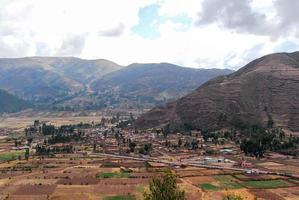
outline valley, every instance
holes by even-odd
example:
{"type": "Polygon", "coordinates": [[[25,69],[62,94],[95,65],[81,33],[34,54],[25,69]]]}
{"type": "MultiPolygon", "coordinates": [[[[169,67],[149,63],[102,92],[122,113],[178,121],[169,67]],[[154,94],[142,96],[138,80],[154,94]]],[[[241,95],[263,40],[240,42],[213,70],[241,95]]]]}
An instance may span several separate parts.
{"type": "Polygon", "coordinates": [[[108,116],[79,116],[36,118],[32,121],[28,118],[9,118],[1,126],[8,125],[16,134],[5,134],[1,131],[0,144],[0,198],[5,199],[127,199],[143,199],[143,193],[148,190],[148,184],[152,178],[161,176],[169,170],[175,173],[177,185],[185,191],[187,199],[222,200],[228,194],[240,195],[244,199],[265,199],[292,200],[298,198],[299,178],[299,163],[296,157],[267,151],[263,157],[258,159],[244,154],[236,143],[223,136],[219,136],[216,141],[213,137],[199,131],[189,131],[171,132],[161,129],[136,130],[124,127],[125,124],[131,124],[132,115],[117,114],[108,116]]]}
{"type": "MultiPolygon", "coordinates": [[[[124,67],[113,64],[114,68],[102,75],[96,74],[95,68],[100,71],[111,63],[105,60],[95,61],[81,61],[79,65],[76,58],[27,58],[26,62],[48,64],[42,68],[64,76],[64,80],[72,78],[71,83],[81,87],[79,90],[65,90],[59,95],[49,92],[42,94],[30,88],[34,85],[23,83],[30,90],[20,89],[31,93],[31,98],[12,89],[5,88],[14,94],[3,91],[3,108],[15,107],[15,110],[4,110],[0,117],[0,199],[28,199],[62,200],[66,199],[141,200],[150,189],[153,181],[172,174],[176,185],[183,191],[187,200],[222,200],[231,196],[236,196],[245,200],[294,200],[299,198],[299,139],[297,127],[297,84],[298,77],[297,52],[290,54],[275,54],[266,56],[253,61],[234,73],[228,70],[200,69],[185,68],[166,63],[154,64],[134,64],[124,67]],[[67,65],[77,66],[81,69],[81,62],[91,68],[90,75],[83,77],[75,74],[88,73],[69,69],[67,65]]],[[[56,86],[47,83],[53,90],[56,86]]]]}

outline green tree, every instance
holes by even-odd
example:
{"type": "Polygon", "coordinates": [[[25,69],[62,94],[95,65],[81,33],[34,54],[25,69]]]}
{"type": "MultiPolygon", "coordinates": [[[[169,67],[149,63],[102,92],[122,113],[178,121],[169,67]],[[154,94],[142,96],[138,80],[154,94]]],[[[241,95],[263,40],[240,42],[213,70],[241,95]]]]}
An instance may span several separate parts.
{"type": "Polygon", "coordinates": [[[241,196],[233,194],[228,194],[222,199],[225,200],[243,200],[243,198],[241,196]]]}
{"type": "Polygon", "coordinates": [[[185,192],[180,190],[177,185],[176,183],[176,179],[175,175],[170,172],[167,172],[163,177],[159,178],[153,178],[150,183],[149,188],[149,192],[145,192],[144,195],[144,199],[147,200],[184,200],[186,199],[185,194],[185,192]]]}
{"type": "Polygon", "coordinates": [[[129,144],[129,148],[131,152],[134,152],[135,151],[135,147],[138,145],[134,142],[131,142],[130,140],[129,144]]]}
{"type": "Polygon", "coordinates": [[[27,148],[25,152],[25,159],[28,160],[29,158],[29,148],[27,148]]]}

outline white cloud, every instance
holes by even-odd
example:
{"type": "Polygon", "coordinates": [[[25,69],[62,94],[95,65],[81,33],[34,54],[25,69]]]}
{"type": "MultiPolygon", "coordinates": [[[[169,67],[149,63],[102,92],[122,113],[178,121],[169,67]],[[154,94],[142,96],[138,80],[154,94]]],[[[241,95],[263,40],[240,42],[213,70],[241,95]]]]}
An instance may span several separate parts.
{"type": "MultiPolygon", "coordinates": [[[[140,20],[138,16],[140,8],[156,3],[160,5],[159,15],[168,17],[186,14],[194,22],[198,19],[198,15],[204,12],[202,4],[203,0],[151,0],[147,1],[135,0],[52,0],[13,0],[0,3],[0,57],[14,57],[39,55],[46,56],[78,56],[84,58],[106,58],[124,65],[136,62],[168,62],[193,67],[225,67],[238,68],[245,64],[255,57],[261,56],[268,53],[272,53],[276,46],[281,47],[275,49],[282,49],[281,45],[286,48],[284,41],[292,41],[295,45],[299,43],[298,39],[295,34],[283,35],[272,40],[266,34],[256,35],[250,33],[250,27],[246,26],[246,32],[220,28],[215,22],[200,27],[194,26],[185,29],[184,24],[178,23],[168,20],[159,25],[160,38],[146,39],[132,32],[131,28],[137,25],[140,20]]],[[[274,17],[281,16],[289,19],[297,15],[293,9],[287,14],[288,6],[281,4],[282,0],[276,0],[276,5],[270,0],[251,0],[251,11],[260,13],[267,12],[266,21],[274,17]]],[[[281,26],[296,30],[297,21],[293,20],[288,23],[284,20],[280,20],[281,26]]]]}

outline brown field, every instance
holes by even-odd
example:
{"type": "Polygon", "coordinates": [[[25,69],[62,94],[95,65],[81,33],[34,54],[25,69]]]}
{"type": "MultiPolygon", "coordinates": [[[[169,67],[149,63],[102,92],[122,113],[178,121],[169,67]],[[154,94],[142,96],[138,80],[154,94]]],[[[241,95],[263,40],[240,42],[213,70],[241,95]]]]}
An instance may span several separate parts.
{"type": "MultiPolygon", "coordinates": [[[[129,177],[117,178],[96,178],[96,173],[120,173],[120,168],[101,167],[105,166],[105,162],[117,161],[122,166],[131,163],[141,164],[129,160],[105,159],[100,158],[71,160],[66,157],[57,158],[31,159],[27,162],[23,161],[12,162],[8,165],[7,163],[0,164],[0,170],[7,168],[15,167],[16,171],[10,170],[8,174],[10,178],[1,177],[0,182],[0,196],[7,197],[8,194],[10,199],[41,199],[62,200],[69,199],[71,200],[102,199],[107,196],[120,195],[133,195],[138,199],[142,199],[142,193],[147,186],[151,178],[163,175],[163,171],[154,168],[147,172],[144,167],[140,168],[134,168],[129,177]],[[22,171],[22,167],[30,165],[35,166],[31,172],[27,171],[22,171]],[[49,168],[44,168],[51,164],[57,167],[49,168]]],[[[251,200],[256,196],[262,199],[270,198],[274,200],[287,199],[292,200],[299,196],[298,188],[298,184],[294,182],[289,186],[283,188],[263,190],[256,189],[254,190],[244,188],[238,189],[225,189],[221,188],[221,179],[216,179],[214,175],[227,174],[227,171],[213,170],[209,170],[201,168],[185,168],[183,169],[177,169],[173,170],[178,177],[177,182],[181,188],[185,190],[187,199],[190,200],[213,200],[222,199],[226,193],[236,193],[241,195],[244,199],[251,200]],[[213,184],[220,189],[205,191],[199,186],[208,183],[213,184]],[[294,185],[297,184],[297,187],[289,187],[294,185]]],[[[233,175],[221,176],[219,177],[235,177],[234,181],[260,180],[277,179],[282,179],[282,177],[272,176],[263,176],[237,174],[233,175]]]]}
{"type": "Polygon", "coordinates": [[[276,200],[284,200],[284,198],[283,198],[279,195],[274,193],[269,190],[254,190],[250,191],[259,199],[264,200],[269,200],[267,199],[276,200]]]}
{"type": "Polygon", "coordinates": [[[191,177],[185,178],[183,179],[190,183],[194,185],[199,185],[205,183],[210,183],[215,182],[215,179],[213,177],[209,176],[199,176],[195,177],[191,177]]]}
{"type": "Polygon", "coordinates": [[[101,120],[101,116],[76,116],[76,114],[73,116],[66,117],[62,116],[58,116],[38,117],[38,115],[35,117],[0,117],[0,129],[5,128],[16,131],[23,131],[25,127],[32,125],[33,121],[37,119],[41,120],[40,121],[49,123],[57,126],[73,124],[84,123],[92,123],[90,122],[99,123],[101,120]]]}

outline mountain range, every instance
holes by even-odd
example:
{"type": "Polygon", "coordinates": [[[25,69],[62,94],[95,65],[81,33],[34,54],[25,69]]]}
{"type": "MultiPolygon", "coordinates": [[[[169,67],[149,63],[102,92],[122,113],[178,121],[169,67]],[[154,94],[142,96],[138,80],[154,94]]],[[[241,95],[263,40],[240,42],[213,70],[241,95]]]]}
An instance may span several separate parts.
{"type": "Polygon", "coordinates": [[[207,82],[189,94],[177,100],[155,108],[142,116],[136,121],[135,125],[140,128],[161,127],[169,124],[174,128],[190,127],[194,129],[209,130],[215,130],[223,128],[240,126],[239,127],[256,124],[266,126],[278,126],[283,127],[292,131],[299,131],[299,51],[292,53],[276,53],[262,57],[251,62],[237,71],[231,74],[215,78],[207,82]]]}
{"type": "Polygon", "coordinates": [[[113,108],[150,108],[181,97],[199,86],[210,79],[220,75],[231,73],[233,71],[226,69],[196,69],[183,67],[166,63],[152,64],[134,64],[127,66],[122,66],[110,61],[102,59],[94,60],[87,60],[71,57],[26,57],[24,58],[4,58],[0,59],[0,88],[16,96],[32,103],[36,108],[65,110],[74,109],[90,109],[113,108]]]}

